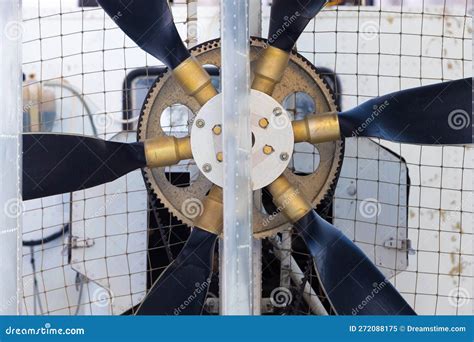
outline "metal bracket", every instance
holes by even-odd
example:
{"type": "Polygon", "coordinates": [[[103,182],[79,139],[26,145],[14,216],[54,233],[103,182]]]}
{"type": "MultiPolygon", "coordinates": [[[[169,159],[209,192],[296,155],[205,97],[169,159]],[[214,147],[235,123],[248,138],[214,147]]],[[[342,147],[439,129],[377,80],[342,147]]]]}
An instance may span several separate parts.
{"type": "Polygon", "coordinates": [[[71,247],[72,249],[87,248],[91,247],[95,245],[95,241],[92,239],[91,238],[81,239],[80,238],[76,236],[72,236],[71,243],[71,247]]]}
{"type": "Polygon", "coordinates": [[[412,241],[409,239],[395,239],[391,238],[391,239],[386,240],[383,245],[386,248],[391,249],[395,249],[408,252],[408,254],[413,255],[415,254],[415,251],[412,247],[412,241]]]}
{"type": "MultiPolygon", "coordinates": [[[[215,298],[211,297],[206,299],[205,308],[206,311],[212,314],[219,314],[219,307],[220,303],[219,298],[215,298]]],[[[272,313],[274,312],[274,308],[273,306],[270,298],[261,298],[261,313],[272,313]]]]}

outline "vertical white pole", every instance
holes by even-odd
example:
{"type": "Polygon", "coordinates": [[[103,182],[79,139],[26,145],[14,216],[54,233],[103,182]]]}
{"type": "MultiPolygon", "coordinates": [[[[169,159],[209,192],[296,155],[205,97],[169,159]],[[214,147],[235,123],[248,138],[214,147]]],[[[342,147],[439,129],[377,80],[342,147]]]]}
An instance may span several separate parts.
{"type": "Polygon", "coordinates": [[[21,89],[22,83],[21,74],[21,43],[23,28],[21,18],[21,0],[0,0],[0,136],[0,315],[19,315],[19,304],[21,289],[20,283],[21,267],[21,227],[20,223],[22,210],[21,193],[21,142],[22,94],[21,89]]]}
{"type": "MultiPolygon", "coordinates": [[[[255,238],[253,240],[253,295],[254,299],[253,304],[253,315],[261,315],[262,289],[262,240],[255,238]]],[[[261,37],[262,21],[262,0],[249,0],[249,32],[251,36],[261,37]]],[[[262,210],[261,195],[261,190],[257,190],[254,194],[255,205],[262,210]]]]}
{"type": "Polygon", "coordinates": [[[251,171],[251,136],[249,98],[250,94],[249,32],[248,0],[221,0],[221,20],[222,70],[221,77],[223,97],[223,144],[224,166],[224,228],[223,251],[221,266],[221,314],[226,315],[249,315],[253,314],[252,237],[252,202],[251,171]]]}

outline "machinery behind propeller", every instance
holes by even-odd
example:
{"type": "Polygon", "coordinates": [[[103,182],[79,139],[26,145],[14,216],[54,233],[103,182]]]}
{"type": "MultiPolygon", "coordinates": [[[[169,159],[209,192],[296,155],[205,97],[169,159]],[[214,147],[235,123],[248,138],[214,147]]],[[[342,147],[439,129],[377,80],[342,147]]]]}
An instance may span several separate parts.
{"type": "MultiPolygon", "coordinates": [[[[472,142],[470,122],[472,79],[465,79],[401,91],[373,99],[349,111],[308,116],[304,119],[292,123],[296,142],[305,141],[317,143],[355,136],[375,137],[400,142],[426,144],[467,144],[472,142]]],[[[189,138],[159,137],[131,144],[112,142],[82,136],[36,133],[23,135],[23,199],[30,199],[79,190],[111,181],[137,168],[169,166],[193,157],[189,138]]],[[[290,201],[283,211],[303,238],[313,258],[319,280],[335,312],[339,314],[350,314],[373,289],[373,284],[384,284],[383,289],[369,303],[356,313],[366,315],[416,314],[411,307],[356,245],[318,215],[305,198],[299,195],[283,175],[266,188],[272,195],[276,205],[290,201]]],[[[222,190],[214,185],[205,200],[203,213],[196,221],[190,237],[179,255],[162,274],[150,290],[139,309],[137,314],[177,314],[201,314],[209,286],[215,242],[222,229],[222,190]],[[187,307],[179,309],[181,305],[196,288],[194,284],[200,284],[199,296],[187,307]]],[[[143,49],[167,65],[180,86],[202,106],[217,94],[202,66],[191,56],[178,35],[167,0],[97,0],[109,16],[117,18],[116,24],[143,49]]],[[[279,83],[286,68],[291,50],[307,24],[325,5],[325,0],[274,0],[272,5],[268,45],[257,61],[254,70],[253,89],[271,95],[275,86],[279,83]],[[285,20],[290,17],[294,19],[286,30],[280,30],[285,20]]]]}

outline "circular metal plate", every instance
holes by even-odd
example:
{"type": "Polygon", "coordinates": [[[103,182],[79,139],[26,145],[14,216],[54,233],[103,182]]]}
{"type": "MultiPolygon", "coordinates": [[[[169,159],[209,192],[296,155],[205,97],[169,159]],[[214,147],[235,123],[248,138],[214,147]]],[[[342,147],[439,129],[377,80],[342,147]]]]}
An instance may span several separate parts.
{"type": "MultiPolygon", "coordinates": [[[[255,90],[251,90],[250,98],[251,126],[253,146],[251,159],[252,171],[252,184],[253,190],[258,190],[270,184],[284,172],[288,165],[293,152],[294,138],[290,117],[284,108],[270,96],[255,90]]],[[[214,184],[223,187],[224,183],[222,155],[223,147],[223,134],[221,134],[222,120],[222,97],[219,93],[201,108],[193,122],[191,134],[191,146],[194,159],[200,171],[214,184]]]]}
{"type": "MultiPolygon", "coordinates": [[[[172,77],[171,72],[166,72],[158,78],[152,87],[143,106],[138,128],[138,140],[142,141],[146,139],[166,134],[168,127],[162,127],[161,122],[163,112],[171,106],[178,104],[184,105],[194,114],[199,113],[200,105],[191,97],[186,95],[172,77]]],[[[315,67],[299,54],[292,52],[290,58],[290,62],[283,76],[282,80],[276,87],[272,97],[280,104],[290,95],[299,92],[307,93],[313,100],[316,105],[316,115],[337,110],[332,93],[317,72],[315,67]]],[[[307,175],[297,175],[287,168],[284,172],[290,182],[300,189],[300,193],[308,199],[315,207],[331,199],[342,161],[343,141],[337,141],[314,145],[319,153],[319,165],[314,173],[307,175]]],[[[185,200],[191,198],[202,202],[212,183],[200,172],[188,187],[173,186],[169,181],[167,175],[169,168],[156,168],[154,169],[145,169],[144,176],[158,198],[168,209],[173,215],[186,224],[192,226],[194,222],[182,211],[182,205],[185,200]]],[[[254,236],[259,237],[265,237],[276,233],[291,226],[281,213],[263,213],[258,190],[255,197],[255,205],[253,218],[254,226],[254,236]]],[[[219,68],[220,64],[220,40],[213,40],[194,47],[190,52],[204,65],[213,65],[219,68]]],[[[251,61],[255,60],[265,45],[264,40],[253,38],[251,42],[251,61]]],[[[189,161],[183,166],[189,169],[197,168],[193,161],[189,161]]],[[[193,122],[195,118],[191,117],[189,122],[193,122]]]]}

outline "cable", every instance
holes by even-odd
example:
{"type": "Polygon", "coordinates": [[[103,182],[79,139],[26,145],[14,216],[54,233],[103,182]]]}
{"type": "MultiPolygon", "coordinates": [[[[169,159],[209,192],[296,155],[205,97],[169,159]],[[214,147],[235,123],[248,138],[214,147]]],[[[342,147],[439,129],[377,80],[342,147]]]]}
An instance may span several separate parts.
{"type": "Polygon", "coordinates": [[[22,244],[26,247],[31,247],[45,244],[53,241],[57,239],[65,234],[69,231],[70,227],[69,223],[66,223],[61,230],[46,237],[41,239],[33,240],[23,240],[22,244]]]}
{"type": "Polygon", "coordinates": [[[83,105],[89,119],[92,128],[93,134],[94,136],[98,136],[97,128],[96,127],[94,123],[92,115],[92,111],[89,106],[87,102],[85,101],[84,97],[79,91],[69,84],[52,82],[43,82],[44,86],[57,87],[63,88],[69,90],[74,95],[78,97],[83,105]]]}

